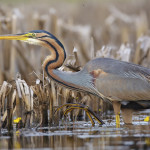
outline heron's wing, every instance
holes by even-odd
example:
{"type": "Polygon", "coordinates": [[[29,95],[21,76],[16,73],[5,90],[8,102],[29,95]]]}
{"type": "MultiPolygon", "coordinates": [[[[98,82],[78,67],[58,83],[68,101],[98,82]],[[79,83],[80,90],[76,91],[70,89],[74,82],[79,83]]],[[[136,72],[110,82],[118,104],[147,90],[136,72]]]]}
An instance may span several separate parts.
{"type": "Polygon", "coordinates": [[[90,73],[91,72],[94,70],[98,70],[98,68],[100,72],[100,70],[104,73],[114,75],[123,78],[134,78],[139,79],[150,82],[150,69],[148,68],[143,67],[135,64],[122,61],[112,59],[108,58],[98,58],[89,62],[86,66],[86,67],[90,73]]]}
{"type": "Polygon", "coordinates": [[[98,59],[95,59],[89,62],[85,67],[93,76],[94,78],[94,82],[95,86],[98,90],[101,93],[109,99],[116,100],[125,100],[129,101],[140,100],[150,100],[150,79],[149,81],[150,75],[150,69],[146,68],[130,63],[115,60],[111,59],[102,58],[98,59]]]}

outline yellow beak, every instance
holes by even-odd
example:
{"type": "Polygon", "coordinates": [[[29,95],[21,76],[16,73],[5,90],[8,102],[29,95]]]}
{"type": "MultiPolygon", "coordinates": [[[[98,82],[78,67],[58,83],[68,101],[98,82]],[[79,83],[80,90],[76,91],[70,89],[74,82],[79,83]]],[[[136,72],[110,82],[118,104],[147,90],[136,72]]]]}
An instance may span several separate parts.
{"type": "Polygon", "coordinates": [[[7,34],[9,35],[2,35],[0,36],[0,40],[23,40],[23,41],[28,39],[29,37],[28,38],[27,34],[13,34],[15,35],[11,34],[13,35],[7,34]]]}

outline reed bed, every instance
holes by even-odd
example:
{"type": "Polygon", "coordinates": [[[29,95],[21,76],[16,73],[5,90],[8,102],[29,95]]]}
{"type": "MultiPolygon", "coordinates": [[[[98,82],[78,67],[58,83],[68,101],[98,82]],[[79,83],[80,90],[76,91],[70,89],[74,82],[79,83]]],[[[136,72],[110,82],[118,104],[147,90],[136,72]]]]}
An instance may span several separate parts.
{"type": "MultiPolygon", "coordinates": [[[[101,27],[93,27],[92,24],[84,25],[78,24],[74,24],[72,19],[65,20],[58,15],[58,9],[49,8],[47,13],[43,13],[32,10],[26,14],[25,11],[18,8],[11,8],[11,13],[6,12],[4,8],[0,7],[0,34],[17,33],[27,31],[30,29],[43,29],[49,31],[64,43],[68,56],[64,64],[60,69],[67,71],[80,71],[86,62],[96,57],[107,57],[135,63],[148,67],[149,67],[150,47],[149,25],[150,21],[149,16],[150,12],[145,5],[149,3],[147,0],[147,3],[140,8],[141,10],[138,15],[135,10],[132,15],[121,10],[119,6],[109,7],[107,16],[103,20],[101,27]]],[[[5,128],[6,126],[9,130],[13,129],[13,124],[16,123],[18,128],[35,126],[39,125],[44,126],[51,125],[59,125],[59,121],[63,115],[61,111],[54,114],[55,109],[59,106],[69,102],[82,103],[89,106],[95,112],[101,116],[111,108],[110,104],[103,103],[103,101],[94,96],[89,95],[79,92],[69,90],[58,85],[49,79],[43,72],[41,65],[48,52],[41,47],[29,45],[16,41],[0,41],[0,111],[0,115],[2,118],[0,121],[0,127],[5,128]]],[[[85,120],[88,117],[81,111],[77,110],[74,112],[70,113],[69,118],[73,120],[78,117],[83,115],[85,120]]],[[[98,12],[98,7],[92,5],[92,10],[96,7],[98,12]]],[[[82,9],[78,8],[81,14],[82,9]]],[[[81,15],[78,19],[80,20],[81,15]]]]}

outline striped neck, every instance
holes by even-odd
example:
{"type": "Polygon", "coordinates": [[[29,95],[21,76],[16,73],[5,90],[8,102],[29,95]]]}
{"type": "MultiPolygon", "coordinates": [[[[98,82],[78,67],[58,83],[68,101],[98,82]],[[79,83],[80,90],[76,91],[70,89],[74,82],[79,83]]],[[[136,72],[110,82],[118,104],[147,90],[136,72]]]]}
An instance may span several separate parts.
{"type": "Polygon", "coordinates": [[[51,54],[52,55],[47,56],[43,63],[43,67],[48,75],[49,75],[49,70],[54,69],[56,69],[60,67],[60,65],[61,67],[66,58],[66,54],[65,50],[63,46],[55,37],[53,38],[45,37],[45,38],[41,40],[40,44],[45,47],[48,48],[51,54]]]}

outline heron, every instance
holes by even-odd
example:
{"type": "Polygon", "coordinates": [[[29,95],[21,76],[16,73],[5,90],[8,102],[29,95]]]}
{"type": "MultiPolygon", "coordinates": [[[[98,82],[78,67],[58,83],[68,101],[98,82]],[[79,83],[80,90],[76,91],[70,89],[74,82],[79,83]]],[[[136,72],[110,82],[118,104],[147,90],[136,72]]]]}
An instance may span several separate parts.
{"type": "Polygon", "coordinates": [[[1,35],[0,40],[18,40],[32,44],[43,46],[47,48],[51,53],[45,59],[42,66],[45,71],[50,78],[59,84],[72,90],[79,91],[92,94],[97,96],[104,100],[104,101],[108,101],[112,103],[114,111],[116,118],[116,124],[120,124],[120,111],[123,118],[124,123],[128,124],[132,124],[132,114],[134,110],[133,106],[141,106],[137,108],[143,109],[148,107],[145,106],[150,103],[150,69],[142,66],[131,63],[113,59],[109,58],[96,58],[87,62],[83,69],[78,72],[74,72],[70,73],[64,71],[60,71],[58,68],[62,66],[66,58],[66,53],[65,49],[63,45],[55,36],[48,32],[44,30],[35,30],[19,34],[15,34],[1,35]],[[128,107],[132,105],[132,107],[128,107]]]}

